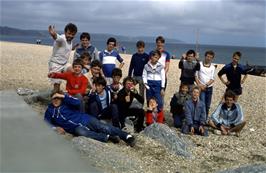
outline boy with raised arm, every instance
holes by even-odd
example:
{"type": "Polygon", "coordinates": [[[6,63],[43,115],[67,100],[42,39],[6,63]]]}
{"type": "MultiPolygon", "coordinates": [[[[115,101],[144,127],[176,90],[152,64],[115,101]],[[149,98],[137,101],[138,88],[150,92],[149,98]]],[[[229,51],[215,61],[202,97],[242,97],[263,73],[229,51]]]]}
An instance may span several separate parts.
{"type": "MultiPolygon", "coordinates": [[[[48,63],[49,71],[49,73],[54,72],[60,72],[67,71],[67,65],[71,51],[72,51],[72,41],[74,37],[77,32],[77,28],[75,24],[70,23],[66,25],[64,30],[64,34],[60,35],[55,31],[55,27],[50,25],[48,28],[48,30],[50,34],[54,40],[53,51],[52,55],[48,63]]],[[[51,82],[54,86],[54,91],[59,91],[60,89],[60,85],[62,81],[59,79],[50,79],[51,82]]]]}

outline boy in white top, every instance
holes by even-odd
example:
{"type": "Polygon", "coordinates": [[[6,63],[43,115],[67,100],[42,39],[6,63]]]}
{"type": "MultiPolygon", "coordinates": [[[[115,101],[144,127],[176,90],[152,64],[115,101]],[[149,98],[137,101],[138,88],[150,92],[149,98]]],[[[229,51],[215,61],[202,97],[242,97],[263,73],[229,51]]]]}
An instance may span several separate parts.
{"type": "MultiPolygon", "coordinates": [[[[55,31],[55,27],[50,25],[48,28],[48,30],[50,34],[55,41],[54,42],[52,55],[48,63],[49,73],[54,72],[62,72],[67,70],[67,65],[71,51],[72,51],[72,41],[74,37],[77,32],[77,28],[75,24],[70,23],[66,25],[64,30],[64,34],[60,35],[55,31]]],[[[50,79],[51,82],[54,86],[54,91],[59,91],[60,89],[60,85],[62,81],[61,79],[50,79]]]]}
{"type": "Polygon", "coordinates": [[[204,102],[206,109],[206,116],[207,114],[208,116],[211,103],[212,95],[213,91],[213,87],[215,72],[215,67],[212,63],[212,61],[214,58],[215,54],[214,52],[210,50],[205,52],[205,57],[204,61],[200,62],[200,70],[196,72],[196,76],[195,79],[197,84],[200,88],[201,89],[200,98],[201,101],[204,102]]]}

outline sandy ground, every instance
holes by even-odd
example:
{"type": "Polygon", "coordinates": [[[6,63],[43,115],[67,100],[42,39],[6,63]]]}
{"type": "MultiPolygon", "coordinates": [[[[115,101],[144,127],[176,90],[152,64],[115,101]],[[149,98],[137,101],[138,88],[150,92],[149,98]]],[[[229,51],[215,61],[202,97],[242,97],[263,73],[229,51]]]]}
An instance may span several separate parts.
{"type": "MultiPolygon", "coordinates": [[[[195,158],[189,161],[177,157],[170,162],[177,162],[182,172],[207,172],[205,171],[211,172],[231,167],[253,163],[266,163],[266,135],[265,131],[266,123],[265,115],[266,81],[265,77],[249,76],[243,86],[243,94],[239,99],[239,103],[242,105],[246,121],[248,122],[240,137],[230,136],[223,136],[212,134],[212,132],[208,138],[197,136],[187,136],[198,145],[192,149],[192,152],[195,156],[195,158]]],[[[32,89],[45,90],[52,88],[47,78],[48,68],[48,60],[52,52],[52,47],[48,46],[26,44],[18,43],[0,42],[1,50],[1,67],[0,90],[11,89],[16,89],[20,87],[32,89]]],[[[168,76],[168,84],[165,99],[165,104],[166,118],[171,126],[171,119],[169,113],[169,106],[170,100],[173,94],[177,89],[179,85],[180,70],[178,68],[178,60],[171,60],[170,68],[168,76]]],[[[216,76],[214,87],[213,99],[210,113],[214,110],[220,100],[225,89],[225,87],[216,76]]],[[[122,68],[124,77],[127,73],[131,55],[121,54],[125,61],[125,66],[122,68]]],[[[218,65],[218,71],[223,65],[218,65]]]]}

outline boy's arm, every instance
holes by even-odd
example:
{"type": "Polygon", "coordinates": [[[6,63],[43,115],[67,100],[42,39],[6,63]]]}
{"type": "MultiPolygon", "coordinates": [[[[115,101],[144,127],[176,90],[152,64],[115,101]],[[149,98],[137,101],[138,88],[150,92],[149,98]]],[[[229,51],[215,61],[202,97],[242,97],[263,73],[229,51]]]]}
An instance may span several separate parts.
{"type": "Polygon", "coordinates": [[[191,111],[188,103],[186,101],[185,106],[185,116],[187,125],[189,126],[193,125],[193,123],[191,111]]]}
{"type": "Polygon", "coordinates": [[[170,55],[167,51],[165,66],[165,74],[167,74],[169,70],[170,64],[170,58],[171,60],[170,55]]]}
{"type": "Polygon", "coordinates": [[[75,108],[80,106],[80,100],[78,99],[73,97],[66,94],[62,96],[64,97],[63,102],[71,106],[74,106],[75,108]]]}
{"type": "Polygon", "coordinates": [[[47,109],[45,113],[44,119],[47,124],[53,129],[56,129],[55,125],[53,125],[52,121],[52,117],[50,116],[52,116],[49,112],[47,107],[47,109]]]}
{"type": "Polygon", "coordinates": [[[99,60],[100,62],[99,53],[99,52],[97,48],[95,47],[94,51],[95,59],[95,60],[99,60]]]}
{"type": "Polygon", "coordinates": [[[164,68],[162,68],[161,72],[161,76],[162,80],[161,83],[161,87],[164,88],[165,86],[165,79],[166,77],[164,68]]]}
{"type": "Polygon", "coordinates": [[[218,76],[222,83],[226,85],[227,85],[231,82],[228,81],[225,81],[222,76],[226,73],[226,70],[224,66],[218,73],[218,76]]]}
{"type": "Polygon", "coordinates": [[[179,68],[179,69],[183,69],[183,58],[181,58],[179,62],[179,66],[178,64],[179,68]]]}
{"type": "Polygon", "coordinates": [[[206,112],[206,108],[204,103],[203,105],[205,106],[202,106],[202,108],[200,118],[200,125],[202,126],[206,124],[207,117],[206,112]]]}
{"type": "Polygon", "coordinates": [[[68,76],[68,73],[61,73],[51,72],[53,73],[49,73],[48,76],[50,78],[57,78],[67,80],[68,76]]]}
{"type": "Polygon", "coordinates": [[[124,65],[124,64],[123,60],[119,54],[117,54],[117,59],[120,63],[119,68],[122,69],[122,68],[124,65]]]}
{"type": "Polygon", "coordinates": [[[132,56],[130,63],[129,69],[128,72],[128,76],[132,76],[133,67],[134,61],[134,56],[132,56]]]}
{"type": "Polygon", "coordinates": [[[56,40],[57,38],[57,34],[55,30],[55,26],[53,26],[49,25],[48,30],[53,39],[56,40]]]}
{"type": "MultiPolygon", "coordinates": [[[[144,67],[142,76],[143,80],[143,82],[146,86],[147,84],[147,71],[145,67],[144,67]]],[[[146,65],[145,64],[145,66],[146,66],[146,65]]]]}
{"type": "Polygon", "coordinates": [[[243,114],[242,107],[238,104],[236,102],[237,112],[237,116],[233,123],[234,125],[238,125],[240,123],[244,120],[244,115],[243,114]]]}
{"type": "Polygon", "coordinates": [[[222,106],[223,103],[220,103],[215,110],[211,115],[211,117],[215,122],[216,124],[219,123],[219,118],[222,106]]]}
{"type": "Polygon", "coordinates": [[[241,84],[245,84],[244,83],[248,75],[246,73],[241,81],[241,84]]]}

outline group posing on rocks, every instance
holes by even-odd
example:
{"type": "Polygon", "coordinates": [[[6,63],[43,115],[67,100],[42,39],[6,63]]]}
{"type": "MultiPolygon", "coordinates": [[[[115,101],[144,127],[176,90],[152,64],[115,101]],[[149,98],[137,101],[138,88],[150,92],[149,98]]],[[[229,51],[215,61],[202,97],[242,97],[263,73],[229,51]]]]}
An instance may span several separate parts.
{"type": "MultiPolygon", "coordinates": [[[[73,46],[72,41],[77,32],[77,28],[75,24],[70,23],[65,26],[64,34],[59,35],[55,30],[55,26],[49,26],[48,30],[54,41],[52,56],[48,62],[49,70],[48,76],[54,87],[51,96],[51,103],[46,110],[44,118],[53,129],[60,133],[68,132],[76,136],[85,136],[100,141],[105,142],[110,141],[117,144],[121,139],[129,145],[133,147],[136,141],[133,135],[128,133],[125,124],[125,120],[128,116],[134,123],[134,131],[138,133],[153,123],[164,123],[165,119],[164,114],[164,98],[170,62],[170,54],[164,50],[165,39],[161,36],[156,37],[156,48],[148,54],[145,51],[145,44],[142,40],[136,43],[137,52],[132,56],[128,72],[128,76],[124,78],[122,84],[120,81],[122,77],[122,70],[124,63],[123,59],[115,49],[116,45],[116,39],[112,37],[108,39],[106,49],[100,52],[90,42],[90,34],[85,32],[80,35],[80,44],[73,46]],[[66,80],[66,91],[64,94],[60,89],[61,80],[66,80]],[[71,50],[75,50],[72,66],[68,64],[71,50]],[[101,122],[102,119],[109,119],[113,124],[101,122]],[[145,97],[147,104],[146,111],[144,109],[145,97]],[[116,67],[116,61],[120,62],[119,67],[116,67]],[[135,89],[138,84],[139,90],[135,89]]],[[[221,101],[213,113],[209,113],[212,97],[216,66],[212,62],[215,56],[214,52],[210,50],[205,52],[205,57],[203,61],[199,61],[199,58],[194,50],[188,50],[181,58],[179,64],[181,71],[179,91],[173,94],[170,104],[170,111],[173,117],[174,126],[181,129],[181,132],[186,134],[208,136],[208,126],[213,127],[215,132],[225,135],[235,133],[238,137],[245,124],[244,117],[241,106],[237,102],[238,97],[242,94],[242,85],[247,77],[247,70],[242,65],[238,63],[241,57],[241,52],[235,52],[232,57],[232,62],[224,66],[218,73],[218,77],[226,87],[226,91],[221,101]]]]}

